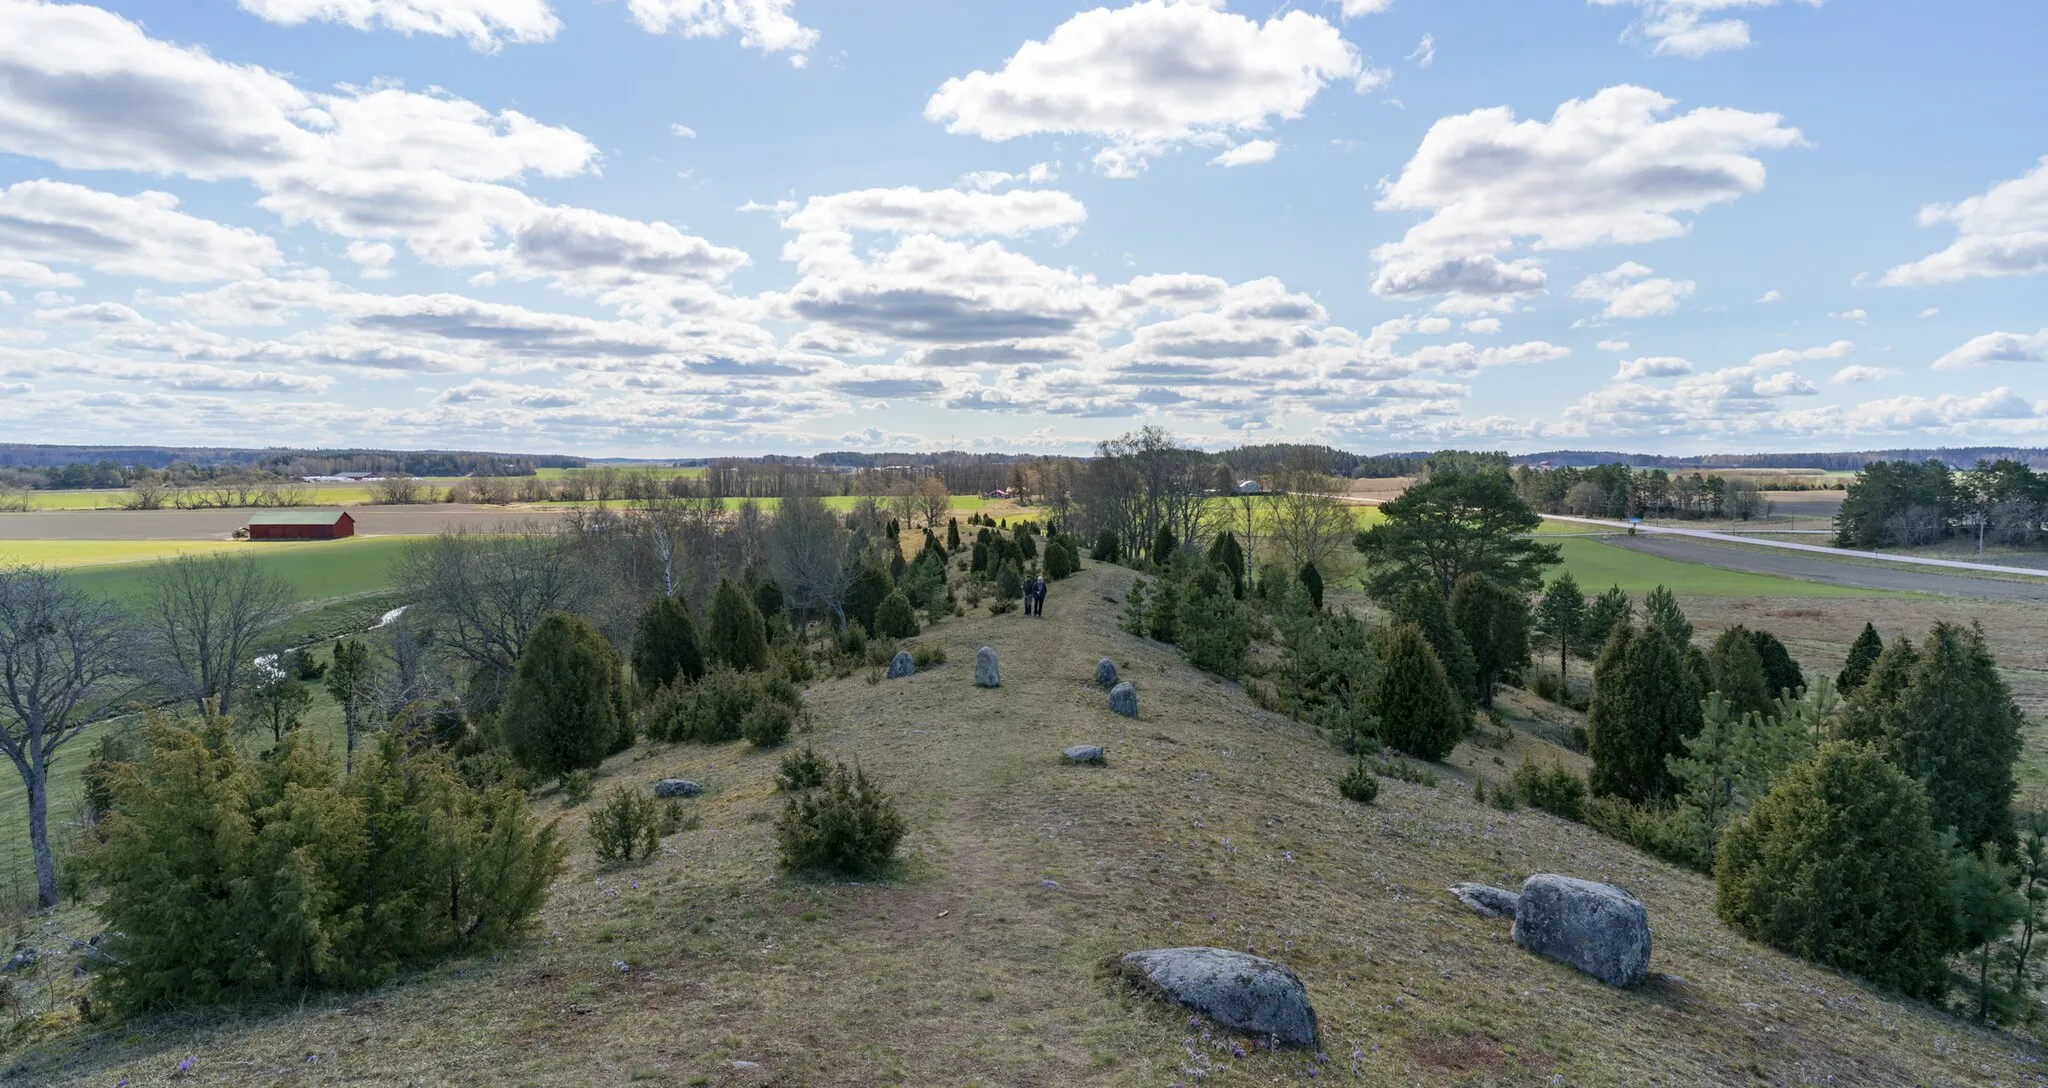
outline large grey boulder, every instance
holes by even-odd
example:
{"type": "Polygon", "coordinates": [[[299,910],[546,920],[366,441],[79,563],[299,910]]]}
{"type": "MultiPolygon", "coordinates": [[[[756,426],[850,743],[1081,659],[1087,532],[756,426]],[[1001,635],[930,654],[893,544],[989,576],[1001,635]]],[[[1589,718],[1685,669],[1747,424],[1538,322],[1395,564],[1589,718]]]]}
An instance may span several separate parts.
{"type": "Polygon", "coordinates": [[[1525,881],[1516,906],[1513,937],[1517,944],[1531,952],[1564,962],[1613,986],[1626,987],[1640,983],[1646,977],[1651,951],[1651,939],[1645,906],[1636,898],[1618,887],[1554,874],[1536,874],[1525,881]]]}
{"type": "Polygon", "coordinates": [[[1514,917],[1518,908],[1520,896],[1516,893],[1488,885],[1473,883],[1457,883],[1447,889],[1462,903],[1480,915],[1487,917],[1514,917]]]}
{"type": "Polygon", "coordinates": [[[1115,663],[1110,659],[1105,657],[1099,660],[1095,672],[1095,679],[1098,685],[1105,688],[1113,688],[1118,682],[1118,673],[1115,663]]]}
{"type": "Polygon", "coordinates": [[[1314,1046],[1318,1036],[1317,1018],[1301,980],[1290,968],[1274,961],[1244,953],[1212,947],[1187,947],[1133,951],[1122,956],[1112,965],[1115,973],[1132,984],[1185,1006],[1228,1029],[1274,1038],[1281,1043],[1297,1046],[1314,1046]]]}
{"type": "Polygon", "coordinates": [[[1064,761],[1072,763],[1101,764],[1106,762],[1105,749],[1101,745],[1084,744],[1067,747],[1062,753],[1064,761]]]}
{"type": "Polygon", "coordinates": [[[1138,714],[1138,703],[1135,688],[1128,680],[1115,685],[1111,690],[1108,697],[1108,705],[1113,712],[1128,718],[1136,718],[1138,714]]]}
{"type": "Polygon", "coordinates": [[[671,778],[658,781],[655,785],[655,795],[659,798],[692,798],[700,795],[702,791],[701,785],[687,779],[671,778]]]}
{"type": "Polygon", "coordinates": [[[907,651],[900,650],[894,655],[885,678],[892,679],[913,676],[916,670],[913,655],[907,651]]]}
{"type": "Polygon", "coordinates": [[[977,686],[988,688],[1000,687],[1000,678],[996,654],[992,647],[982,646],[977,653],[975,667],[975,682],[977,686]]]}

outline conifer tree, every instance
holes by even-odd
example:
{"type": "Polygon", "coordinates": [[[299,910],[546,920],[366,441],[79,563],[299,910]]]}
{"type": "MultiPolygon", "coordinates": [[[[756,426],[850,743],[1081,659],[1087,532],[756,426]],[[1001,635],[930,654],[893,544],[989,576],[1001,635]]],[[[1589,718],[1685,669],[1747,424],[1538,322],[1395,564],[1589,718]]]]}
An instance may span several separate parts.
{"type": "Polygon", "coordinates": [[[1871,623],[1867,622],[1864,629],[1851,646],[1845,663],[1836,680],[1837,687],[1846,696],[1851,695],[1864,683],[1884,647],[1881,637],[1871,623]]]}
{"type": "Polygon", "coordinates": [[[1217,534],[1208,554],[1208,559],[1219,568],[1229,573],[1232,583],[1233,596],[1241,600],[1245,592],[1245,556],[1234,532],[1226,530],[1217,534]]]}
{"type": "Polygon", "coordinates": [[[1421,759],[1436,761],[1448,755],[1464,735],[1467,721],[1466,712],[1422,630],[1412,623],[1403,623],[1389,631],[1381,650],[1380,682],[1371,705],[1381,724],[1381,738],[1386,744],[1421,759]]]}
{"type": "Polygon", "coordinates": [[[875,623],[877,636],[890,639],[908,638],[917,635],[920,629],[913,607],[903,590],[897,589],[888,595],[877,609],[875,623]]]}
{"type": "Polygon", "coordinates": [[[1720,693],[1735,717],[1765,712],[1772,696],[1767,690],[1763,665],[1750,631],[1739,624],[1723,632],[1707,653],[1710,682],[1708,690],[1720,693]]]}
{"type": "Polygon", "coordinates": [[[762,580],[754,586],[753,599],[765,621],[782,613],[786,606],[785,594],[778,582],[771,578],[762,580]]]}
{"type": "Polygon", "coordinates": [[[696,626],[685,602],[679,598],[661,596],[652,601],[643,612],[636,626],[631,655],[635,677],[644,692],[651,693],[674,682],[693,683],[702,678],[705,664],[696,626]]]}
{"type": "Polygon", "coordinates": [[[325,678],[326,688],[343,713],[345,732],[345,773],[352,773],[358,734],[364,730],[375,686],[375,668],[368,646],[363,640],[343,638],[335,643],[332,653],[332,663],[325,678]]]}
{"type": "Polygon", "coordinates": [[[618,658],[600,634],[584,620],[564,613],[550,613],[534,627],[519,661],[500,720],[500,730],[518,763],[544,776],[564,776],[571,770],[597,767],[621,734],[617,690],[621,680],[618,658]]]}
{"type": "Polygon", "coordinates": [[[1037,559],[1037,545],[1028,525],[1022,522],[1013,530],[1012,539],[1020,556],[1025,560],[1037,559]]]}
{"type": "Polygon", "coordinates": [[[742,671],[766,669],[770,660],[764,621],[758,608],[738,584],[722,578],[714,591],[705,638],[707,664],[721,663],[742,671]]]}
{"type": "Polygon", "coordinates": [[[1661,634],[1671,642],[1673,646],[1682,652],[1684,648],[1690,646],[1694,630],[1693,626],[1680,609],[1673,593],[1661,583],[1644,598],[1645,623],[1648,628],[1661,634]]]}
{"type": "Polygon", "coordinates": [[[1610,636],[1617,627],[1633,619],[1633,605],[1628,595],[1616,585],[1594,598],[1587,607],[1585,620],[1581,635],[1581,644],[1589,656],[1597,657],[1610,636]]]}
{"type": "Polygon", "coordinates": [[[894,581],[889,574],[864,563],[845,595],[843,608],[848,621],[857,624],[870,636],[875,634],[875,613],[881,602],[893,589],[894,581]]]}
{"type": "Polygon", "coordinates": [[[1863,682],[1849,702],[1834,732],[1839,739],[1884,746],[1886,734],[1886,717],[1904,690],[1918,661],[1918,654],[1908,638],[1903,635],[1882,650],[1874,660],[1863,682]]]}
{"type": "Polygon", "coordinates": [[[1666,761],[1684,750],[1684,740],[1697,734],[1702,723],[1699,690],[1669,639],[1648,629],[1625,623],[1611,636],[1596,666],[1588,720],[1590,769],[1589,786],[1595,795],[1613,795],[1637,802],[1666,798],[1673,792],[1674,781],[1666,761]]]}
{"type": "Polygon", "coordinates": [[[1446,602],[1434,586],[1426,583],[1414,583],[1403,589],[1392,610],[1394,622],[1416,624],[1435,653],[1448,681],[1462,706],[1469,709],[1474,700],[1477,666],[1471,647],[1452,619],[1446,602]]]}
{"type": "Polygon", "coordinates": [[[1587,619],[1587,601],[1569,570],[1559,573],[1546,588],[1534,611],[1534,625],[1546,652],[1555,649],[1559,662],[1561,680],[1568,678],[1568,663],[1571,653],[1580,646],[1587,619]]]}
{"type": "Polygon", "coordinates": [[[998,599],[1007,601],[1019,599],[1022,594],[1022,585],[1021,578],[1016,568],[1005,561],[997,570],[994,580],[995,593],[998,599]]]}
{"type": "Polygon", "coordinates": [[[1303,565],[1298,574],[1298,580],[1309,596],[1312,607],[1317,610],[1321,610],[1323,606],[1324,590],[1324,581],[1315,564],[1311,562],[1303,565]]]}
{"type": "Polygon", "coordinates": [[[1770,791],[1726,831],[1716,858],[1716,909],[1723,921],[1754,939],[1919,997],[1939,999],[1947,989],[1946,955],[1958,947],[1946,870],[1920,787],[1871,747],[1831,741],[1811,760],[1787,769],[1770,791]]]}
{"type": "Polygon", "coordinates": [[[1884,717],[1885,751],[1901,770],[1926,785],[1934,827],[1954,830],[1964,848],[2010,841],[2014,830],[2011,802],[2016,788],[2014,766],[2020,751],[2023,719],[1979,629],[1939,623],[1930,630],[1903,691],[1884,717]]]}
{"type": "Polygon", "coordinates": [[[1152,546],[1152,561],[1162,567],[1170,563],[1179,546],[1179,542],[1169,526],[1161,524],[1152,546]]]}
{"type": "Polygon", "coordinates": [[[1807,686],[1803,671],[1780,640],[1772,632],[1756,630],[1751,633],[1762,667],[1767,692],[1774,699],[1786,694],[1796,694],[1807,686]]]}
{"type": "Polygon", "coordinates": [[[1119,537],[1113,529],[1105,528],[1098,532],[1095,542],[1091,551],[1091,558],[1099,562],[1115,563],[1120,561],[1121,554],[1119,537]]]}
{"type": "Polygon", "coordinates": [[[1451,617],[1471,649],[1474,661],[1474,690],[1480,707],[1491,708],[1497,683],[1526,666],[1530,658],[1528,641],[1529,609],[1524,596],[1481,574],[1467,574],[1458,580],[1450,602],[1451,617]]]}
{"type": "Polygon", "coordinates": [[[961,538],[959,530],[959,521],[957,517],[949,517],[946,541],[946,550],[948,554],[957,553],[961,547],[961,538]]]}
{"type": "Polygon", "coordinates": [[[973,546],[970,563],[970,572],[979,573],[984,573],[988,571],[989,561],[989,550],[986,543],[978,541],[973,546]]]}

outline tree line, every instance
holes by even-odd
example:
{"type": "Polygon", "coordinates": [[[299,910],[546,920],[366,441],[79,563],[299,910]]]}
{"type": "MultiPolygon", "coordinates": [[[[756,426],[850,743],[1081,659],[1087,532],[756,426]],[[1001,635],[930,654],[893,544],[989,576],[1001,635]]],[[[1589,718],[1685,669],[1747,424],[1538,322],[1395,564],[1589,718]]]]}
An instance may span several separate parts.
{"type": "Polygon", "coordinates": [[[1837,547],[1866,549],[1924,545],[1956,537],[2014,547],[2040,546],[2048,541],[2048,474],[2035,472],[2020,460],[1979,460],[1973,468],[1959,472],[1940,461],[1888,461],[1867,464],[1850,484],[1835,522],[1837,547]]]}

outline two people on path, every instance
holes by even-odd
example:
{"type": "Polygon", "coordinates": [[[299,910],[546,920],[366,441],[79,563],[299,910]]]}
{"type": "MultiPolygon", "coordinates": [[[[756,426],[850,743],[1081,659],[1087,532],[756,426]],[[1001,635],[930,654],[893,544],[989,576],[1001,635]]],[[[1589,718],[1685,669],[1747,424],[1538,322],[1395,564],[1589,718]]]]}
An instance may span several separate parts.
{"type": "Polygon", "coordinates": [[[1024,615],[1029,616],[1035,615],[1042,617],[1047,590],[1047,582],[1041,574],[1024,583],[1023,589],[1024,603],[1024,615]]]}

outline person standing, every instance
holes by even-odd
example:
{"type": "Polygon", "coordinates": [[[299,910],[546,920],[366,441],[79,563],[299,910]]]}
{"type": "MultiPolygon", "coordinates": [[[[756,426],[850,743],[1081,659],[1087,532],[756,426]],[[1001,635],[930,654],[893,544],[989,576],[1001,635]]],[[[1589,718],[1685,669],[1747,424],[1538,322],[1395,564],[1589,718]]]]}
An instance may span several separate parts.
{"type": "Polygon", "coordinates": [[[1033,581],[1032,592],[1035,599],[1035,609],[1034,614],[1042,618],[1045,599],[1047,594],[1047,582],[1041,573],[1033,581]]]}

